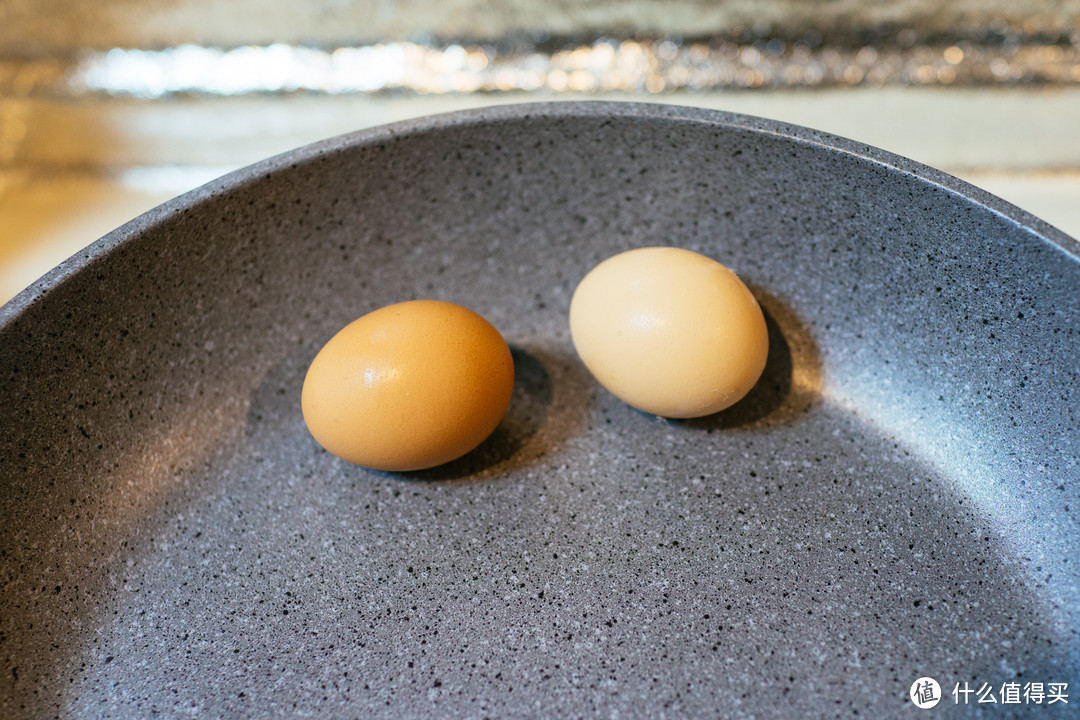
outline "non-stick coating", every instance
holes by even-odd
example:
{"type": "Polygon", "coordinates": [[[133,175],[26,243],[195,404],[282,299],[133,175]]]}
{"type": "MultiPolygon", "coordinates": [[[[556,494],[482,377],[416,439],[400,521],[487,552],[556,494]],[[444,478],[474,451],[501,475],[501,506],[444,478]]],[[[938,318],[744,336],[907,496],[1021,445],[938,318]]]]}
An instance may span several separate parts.
{"type": "MultiPolygon", "coordinates": [[[[813,131],[736,115],[645,104],[522,105],[435,117],[332,139],[241,170],[139,217],[56,270],[0,311],[0,569],[0,715],[7,717],[909,717],[911,682],[930,675],[943,686],[942,712],[975,714],[978,705],[954,705],[954,683],[1065,682],[1080,695],[1080,427],[1076,389],[1080,364],[1080,264],[1075,241],[994,197],[910,161],[813,131]],[[458,301],[487,317],[513,346],[518,378],[511,410],[492,440],[451,466],[409,476],[369,472],[328,455],[308,436],[299,409],[299,384],[318,347],[348,321],[385,303],[421,297],[458,301]],[[765,377],[746,401],[705,421],[667,422],[631,410],[600,389],[573,355],[565,317],[573,287],[594,264],[620,250],[659,243],[688,247],[727,263],[751,286],[768,315],[772,345],[765,377]]],[[[1025,706],[997,705],[993,717],[1008,717],[1025,706]]]]}

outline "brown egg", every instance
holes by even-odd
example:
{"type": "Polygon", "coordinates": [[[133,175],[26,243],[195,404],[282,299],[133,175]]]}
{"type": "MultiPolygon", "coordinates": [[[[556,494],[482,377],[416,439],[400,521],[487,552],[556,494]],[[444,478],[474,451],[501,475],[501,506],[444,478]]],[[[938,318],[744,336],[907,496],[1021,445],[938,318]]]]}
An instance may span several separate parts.
{"type": "Polygon", "coordinates": [[[495,430],[509,404],[515,379],[511,351],[498,331],[480,315],[461,306],[443,301],[417,300],[386,306],[359,318],[338,332],[317,354],[306,375],[301,398],[303,416],[313,437],[332,454],[361,466],[388,471],[408,471],[432,467],[454,460],[475,448],[495,430]]]}
{"type": "Polygon", "coordinates": [[[648,247],[621,253],[602,262],[583,278],[572,297],[569,318],[572,340],[581,359],[600,384],[626,403],[645,412],[672,418],[698,417],[721,411],[744,397],[762,374],[768,353],[768,337],[764,316],[754,296],[731,270],[702,254],[674,247],[648,247]]]}

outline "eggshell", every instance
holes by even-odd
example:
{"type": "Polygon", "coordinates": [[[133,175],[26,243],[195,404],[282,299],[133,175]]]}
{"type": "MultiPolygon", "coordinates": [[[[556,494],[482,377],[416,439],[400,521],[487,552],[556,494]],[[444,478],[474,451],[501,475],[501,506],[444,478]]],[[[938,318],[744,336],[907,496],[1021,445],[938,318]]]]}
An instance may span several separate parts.
{"type": "Polygon", "coordinates": [[[313,437],[328,451],[348,461],[378,470],[407,471],[432,467],[454,460],[475,448],[492,433],[507,410],[513,390],[514,370],[510,349],[498,331],[476,312],[450,302],[418,300],[386,306],[355,320],[330,339],[314,359],[305,378],[301,400],[303,416],[313,437]]]}
{"type": "Polygon", "coordinates": [[[600,263],[582,279],[572,298],[569,321],[574,346],[587,368],[604,387],[626,403],[645,412],[672,418],[698,417],[722,411],[745,396],[761,376],[768,353],[768,338],[764,316],[755,298],[741,280],[722,264],[698,253],[674,247],[646,247],[618,254],[600,263]]]}

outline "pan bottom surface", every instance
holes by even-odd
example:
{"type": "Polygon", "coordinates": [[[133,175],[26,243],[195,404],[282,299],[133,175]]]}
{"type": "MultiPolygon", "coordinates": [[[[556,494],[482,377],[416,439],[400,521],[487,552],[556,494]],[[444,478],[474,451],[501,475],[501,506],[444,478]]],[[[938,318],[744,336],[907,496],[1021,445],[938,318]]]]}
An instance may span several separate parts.
{"type": "Polygon", "coordinates": [[[242,428],[205,457],[177,461],[165,486],[158,479],[149,520],[137,523],[103,579],[99,611],[84,620],[83,649],[64,672],[57,701],[71,717],[333,715],[338,717],[693,716],[723,711],[733,716],[786,717],[817,707],[824,716],[866,711],[885,718],[907,712],[909,686],[922,675],[937,678],[950,705],[954,683],[1055,682],[1068,678],[1067,643],[1009,547],[942,471],[850,409],[789,387],[756,389],[742,409],[699,421],[663,421],[631,410],[595,387],[571,354],[520,345],[513,348],[519,376],[510,414],[487,444],[449,467],[408,475],[370,472],[339,460],[316,446],[295,406],[311,347],[271,368],[243,413],[242,428]]]}

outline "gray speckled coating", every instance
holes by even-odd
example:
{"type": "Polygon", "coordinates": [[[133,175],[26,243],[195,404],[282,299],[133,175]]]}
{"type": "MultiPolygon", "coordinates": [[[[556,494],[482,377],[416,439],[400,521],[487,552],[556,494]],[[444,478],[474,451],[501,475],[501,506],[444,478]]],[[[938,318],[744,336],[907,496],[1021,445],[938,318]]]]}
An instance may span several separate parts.
{"type": "MultiPolygon", "coordinates": [[[[340,137],[243,169],[145,214],[67,262],[0,310],[0,583],[0,715],[7,717],[651,717],[914,717],[907,689],[921,674],[936,677],[947,695],[935,713],[974,715],[978,705],[953,705],[954,683],[1069,682],[1071,709],[1080,704],[1080,404],[1080,266],[1077,242],[996,198],[909,160],[805,129],[717,112],[635,104],[551,104],[497,108],[425,119],[340,137]],[[306,363],[337,329],[376,306],[420,296],[458,301],[491,319],[514,348],[518,377],[511,411],[491,441],[453,465],[409,476],[369,472],[327,455],[307,434],[298,408],[306,363]],[[648,244],[673,244],[704,252],[732,267],[754,289],[769,317],[772,346],[766,375],[750,397],[724,414],[698,421],[662,421],[631,410],[597,387],[574,356],[565,319],[570,295],[588,268],[617,251],[648,244]]],[[[997,705],[992,717],[1012,717],[1026,706],[997,705]]]]}

